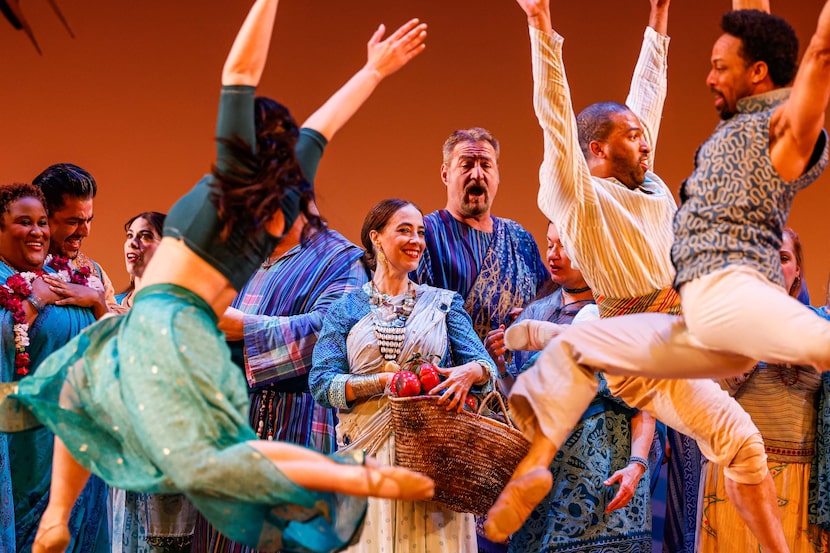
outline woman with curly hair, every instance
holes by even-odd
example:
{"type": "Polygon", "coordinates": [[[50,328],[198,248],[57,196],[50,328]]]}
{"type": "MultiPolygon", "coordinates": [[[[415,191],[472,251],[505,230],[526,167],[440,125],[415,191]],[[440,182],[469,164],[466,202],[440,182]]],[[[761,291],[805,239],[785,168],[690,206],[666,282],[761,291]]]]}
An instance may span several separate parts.
{"type": "MultiPolygon", "coordinates": [[[[50,240],[46,201],[41,190],[32,184],[16,183],[0,186],[0,381],[11,387],[26,374],[36,374],[47,357],[96,320],[92,309],[69,304],[57,305],[61,297],[51,291],[45,275],[58,276],[58,272],[46,262],[50,240]]],[[[54,437],[50,429],[41,427],[15,434],[0,434],[0,551],[11,553],[31,550],[38,524],[48,502],[54,437]]],[[[74,538],[72,553],[102,553],[108,550],[108,535],[106,522],[106,486],[99,478],[91,478],[78,498],[67,506],[68,530],[74,538]]]]}

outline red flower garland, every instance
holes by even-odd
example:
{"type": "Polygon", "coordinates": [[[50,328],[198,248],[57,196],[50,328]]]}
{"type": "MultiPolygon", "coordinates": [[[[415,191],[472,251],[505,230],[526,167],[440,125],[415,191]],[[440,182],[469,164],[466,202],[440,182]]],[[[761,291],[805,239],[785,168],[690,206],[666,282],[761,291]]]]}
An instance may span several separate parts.
{"type": "MultiPolygon", "coordinates": [[[[27,349],[29,345],[28,331],[29,327],[26,321],[26,314],[22,304],[32,293],[32,281],[44,274],[43,270],[34,272],[15,273],[7,278],[5,285],[0,285],[0,307],[9,311],[12,315],[15,346],[15,356],[14,363],[17,375],[25,376],[29,373],[30,357],[27,349]]],[[[47,265],[56,271],[59,278],[70,283],[88,285],[89,277],[91,273],[90,268],[86,266],[76,269],[71,266],[69,259],[57,256],[48,256],[47,265]]]]}
{"type": "Polygon", "coordinates": [[[0,286],[0,306],[11,313],[14,324],[13,328],[15,345],[15,356],[14,363],[17,375],[26,375],[29,371],[30,358],[27,349],[29,342],[25,310],[23,308],[23,301],[28,298],[32,291],[31,281],[43,274],[41,270],[37,272],[15,273],[7,278],[5,285],[0,286]]]}
{"type": "Polygon", "coordinates": [[[72,267],[68,258],[50,255],[47,259],[47,265],[52,268],[64,279],[69,278],[68,282],[76,284],[88,285],[88,281],[91,271],[87,265],[76,269],[72,267]]]}

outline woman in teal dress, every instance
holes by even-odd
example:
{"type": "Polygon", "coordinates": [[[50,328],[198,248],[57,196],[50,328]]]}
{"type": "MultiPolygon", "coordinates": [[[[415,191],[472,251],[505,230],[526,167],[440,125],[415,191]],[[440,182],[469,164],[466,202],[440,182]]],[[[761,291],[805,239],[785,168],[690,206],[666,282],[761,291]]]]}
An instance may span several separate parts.
{"type": "MultiPolygon", "coordinates": [[[[232,363],[227,345],[216,323],[238,290],[292,224],[311,193],[303,181],[294,152],[298,131],[287,110],[272,100],[252,98],[264,65],[278,0],[256,0],[238,35],[224,68],[217,131],[219,145],[215,169],[172,207],[165,222],[164,237],[144,275],[129,313],[101,320],[50,357],[37,376],[21,380],[17,392],[7,397],[4,403],[22,403],[56,434],[51,498],[40,524],[34,551],[61,551],[68,541],[66,513],[91,470],[116,487],[149,493],[184,493],[217,529],[234,540],[262,550],[337,551],[355,538],[365,512],[366,496],[415,499],[432,497],[434,483],[428,478],[398,467],[381,466],[358,455],[331,457],[288,443],[258,440],[247,422],[247,390],[242,372],[232,363]]],[[[409,56],[422,51],[425,30],[399,37],[412,45],[409,56]]]]}
{"type": "MultiPolygon", "coordinates": [[[[13,184],[0,187],[0,293],[3,297],[0,313],[0,382],[11,383],[20,380],[25,372],[36,373],[44,359],[95,320],[90,308],[53,305],[58,297],[50,291],[42,279],[35,276],[37,272],[55,273],[54,269],[44,265],[49,243],[49,229],[46,216],[45,201],[39,189],[29,184],[13,184]],[[9,293],[7,285],[23,275],[32,280],[28,286],[39,309],[19,294],[9,293]],[[15,318],[17,310],[23,310],[28,327],[24,332],[15,318]],[[23,333],[29,341],[27,346],[22,346],[23,333]]],[[[47,428],[40,427],[13,434],[0,434],[0,551],[11,553],[27,551],[31,549],[38,523],[49,499],[49,483],[51,474],[53,435],[47,428]]],[[[74,540],[70,550],[79,553],[107,551],[106,486],[100,479],[93,477],[76,503],[69,524],[69,531],[74,540]]]]}
{"type": "MultiPolygon", "coordinates": [[[[307,388],[307,373],[311,366],[311,353],[329,304],[348,290],[367,281],[366,269],[355,253],[358,249],[335,231],[300,216],[248,282],[220,319],[219,325],[228,340],[234,361],[245,371],[250,389],[250,422],[260,438],[282,440],[312,448],[323,453],[335,452],[334,434],[335,415],[333,410],[317,406],[307,388]]],[[[324,150],[339,131],[371,95],[383,79],[400,69],[412,58],[406,54],[412,45],[402,38],[421,29],[416,20],[410,20],[384,39],[385,27],[381,24],[368,41],[366,63],[301,125],[295,153],[304,177],[312,188],[324,150]]],[[[210,527],[202,517],[197,517],[192,550],[216,553],[250,553],[249,548],[233,542],[210,527]]]]}

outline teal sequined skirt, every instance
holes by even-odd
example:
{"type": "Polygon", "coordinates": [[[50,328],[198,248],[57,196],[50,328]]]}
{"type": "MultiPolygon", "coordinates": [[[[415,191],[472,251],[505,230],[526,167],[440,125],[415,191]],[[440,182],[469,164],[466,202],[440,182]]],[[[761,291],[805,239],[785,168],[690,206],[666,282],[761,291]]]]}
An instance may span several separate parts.
{"type": "MultiPolygon", "coordinates": [[[[21,380],[17,397],[33,411],[37,418],[59,436],[77,461],[115,487],[147,493],[184,493],[219,531],[236,541],[264,551],[335,552],[349,544],[361,527],[367,500],[338,494],[306,491],[286,478],[273,463],[246,442],[257,439],[247,422],[248,398],[246,382],[239,368],[231,362],[223,334],[217,329],[215,313],[201,298],[184,288],[172,285],[153,285],[138,292],[131,312],[96,322],[44,361],[35,374],[21,380]]],[[[334,457],[338,462],[363,462],[359,458],[334,457]]]]}

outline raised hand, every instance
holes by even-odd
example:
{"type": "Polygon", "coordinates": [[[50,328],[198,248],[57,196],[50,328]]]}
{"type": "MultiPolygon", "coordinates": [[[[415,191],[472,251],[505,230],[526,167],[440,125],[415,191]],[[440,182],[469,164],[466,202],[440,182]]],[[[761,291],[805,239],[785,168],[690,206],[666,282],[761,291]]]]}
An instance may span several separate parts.
{"type": "Polygon", "coordinates": [[[370,96],[381,81],[405,65],[425,49],[424,41],[426,37],[426,24],[420,23],[418,19],[412,19],[399,28],[384,40],[381,40],[385,32],[385,25],[380,25],[367,44],[367,62],[360,70],[305,121],[301,126],[317,130],[330,141],[335,134],[356,112],[370,96]]]}
{"type": "Polygon", "coordinates": [[[662,35],[667,36],[667,25],[670,0],[649,0],[651,8],[649,19],[649,26],[662,35]]]}
{"type": "Polygon", "coordinates": [[[550,15],[550,11],[549,0],[516,0],[519,5],[525,12],[527,16],[529,26],[534,27],[546,33],[550,33],[552,30],[550,15]]]}
{"type": "Polygon", "coordinates": [[[405,65],[412,59],[424,51],[427,25],[414,18],[400,27],[384,40],[381,40],[386,30],[385,25],[381,24],[370,39],[367,45],[367,68],[375,72],[382,78],[389,76],[405,65]]]}

